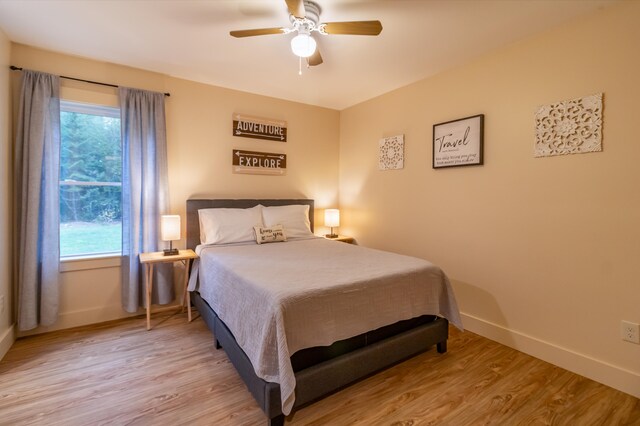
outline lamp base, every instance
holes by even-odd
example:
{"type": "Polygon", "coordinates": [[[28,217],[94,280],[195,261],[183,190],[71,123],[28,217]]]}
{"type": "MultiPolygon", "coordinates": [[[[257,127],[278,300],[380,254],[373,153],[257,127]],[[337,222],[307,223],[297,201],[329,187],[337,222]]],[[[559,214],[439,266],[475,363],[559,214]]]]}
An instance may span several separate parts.
{"type": "Polygon", "coordinates": [[[169,249],[164,249],[163,251],[163,255],[166,256],[172,256],[177,255],[179,254],[179,250],[176,248],[173,248],[169,249]]]}
{"type": "Polygon", "coordinates": [[[340,236],[337,234],[325,234],[325,237],[328,238],[337,238],[340,236]]]}

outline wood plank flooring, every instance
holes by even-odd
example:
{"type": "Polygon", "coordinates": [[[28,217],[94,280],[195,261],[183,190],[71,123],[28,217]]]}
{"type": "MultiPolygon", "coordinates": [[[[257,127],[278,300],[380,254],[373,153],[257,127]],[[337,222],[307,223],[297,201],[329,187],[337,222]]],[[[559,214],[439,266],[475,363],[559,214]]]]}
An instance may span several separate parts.
{"type": "MultiPolygon", "coordinates": [[[[186,314],[157,314],[152,319],[153,330],[146,332],[145,317],[136,318],[24,338],[17,341],[0,363],[0,425],[265,425],[266,419],[221,349],[215,350],[211,334],[200,317],[187,324],[186,314]]],[[[441,355],[433,349],[297,411],[286,420],[287,425],[585,425],[640,425],[640,400],[468,332],[461,333],[452,327],[448,353],[441,355]]]]}

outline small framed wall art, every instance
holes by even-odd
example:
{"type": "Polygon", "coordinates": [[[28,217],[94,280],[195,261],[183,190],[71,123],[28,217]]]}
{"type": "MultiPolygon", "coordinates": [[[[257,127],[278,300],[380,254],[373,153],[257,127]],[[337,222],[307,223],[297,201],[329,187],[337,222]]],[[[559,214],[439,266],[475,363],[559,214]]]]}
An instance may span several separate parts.
{"type": "Polygon", "coordinates": [[[484,114],[472,116],[433,125],[433,169],[439,168],[478,165],[483,165],[483,144],[484,122],[484,114]]]}
{"type": "Polygon", "coordinates": [[[404,135],[399,135],[397,136],[389,137],[380,139],[378,145],[379,145],[378,166],[378,170],[387,170],[402,169],[404,166],[404,135]]]}

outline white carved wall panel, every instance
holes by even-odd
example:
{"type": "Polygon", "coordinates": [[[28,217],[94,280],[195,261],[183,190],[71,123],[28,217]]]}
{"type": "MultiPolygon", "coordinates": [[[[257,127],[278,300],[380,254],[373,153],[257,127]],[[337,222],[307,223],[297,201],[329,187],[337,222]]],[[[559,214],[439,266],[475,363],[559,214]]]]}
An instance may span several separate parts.
{"type": "Polygon", "coordinates": [[[534,153],[534,157],[539,157],[602,151],[602,124],[603,94],[601,93],[581,98],[563,101],[553,104],[540,106],[535,114],[536,137],[534,153]]]}
{"type": "Polygon", "coordinates": [[[383,170],[402,169],[404,166],[404,135],[390,137],[379,140],[379,153],[378,160],[379,158],[378,166],[379,170],[383,170]]]}

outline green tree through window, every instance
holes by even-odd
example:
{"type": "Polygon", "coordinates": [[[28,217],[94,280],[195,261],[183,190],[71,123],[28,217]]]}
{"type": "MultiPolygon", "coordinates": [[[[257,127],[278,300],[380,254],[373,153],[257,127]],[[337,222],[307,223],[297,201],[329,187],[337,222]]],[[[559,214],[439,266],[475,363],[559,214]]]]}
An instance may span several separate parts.
{"type": "Polygon", "coordinates": [[[60,200],[60,241],[61,257],[114,253],[121,253],[121,222],[122,216],[121,195],[122,158],[119,109],[114,108],[62,101],[61,106],[60,200]]]}

